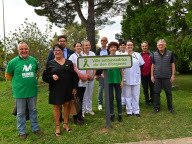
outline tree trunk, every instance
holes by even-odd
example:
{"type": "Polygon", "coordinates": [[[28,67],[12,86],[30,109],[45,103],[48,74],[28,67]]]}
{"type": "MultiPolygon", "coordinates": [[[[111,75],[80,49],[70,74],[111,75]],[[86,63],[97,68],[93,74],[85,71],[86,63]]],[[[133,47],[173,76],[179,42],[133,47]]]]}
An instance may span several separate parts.
{"type": "Polygon", "coordinates": [[[86,26],[87,35],[89,42],[90,40],[91,46],[91,50],[94,52],[96,52],[96,48],[95,35],[95,21],[94,6],[94,1],[92,0],[88,0],[88,16],[86,26]]]}
{"type": "Polygon", "coordinates": [[[94,52],[96,52],[96,48],[95,35],[95,24],[90,22],[90,20],[87,24],[86,29],[87,33],[87,37],[91,44],[91,50],[94,52]]]}

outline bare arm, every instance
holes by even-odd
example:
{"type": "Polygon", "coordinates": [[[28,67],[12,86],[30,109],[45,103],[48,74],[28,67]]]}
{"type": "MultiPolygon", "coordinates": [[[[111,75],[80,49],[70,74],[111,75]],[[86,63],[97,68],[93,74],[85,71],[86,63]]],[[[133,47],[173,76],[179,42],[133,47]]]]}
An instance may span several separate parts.
{"type": "Polygon", "coordinates": [[[121,69],[121,74],[122,80],[120,84],[121,88],[124,86],[124,69],[121,69]]]}
{"type": "Polygon", "coordinates": [[[173,83],[175,74],[175,63],[171,63],[172,73],[171,80],[170,78],[171,83],[173,83]]]}
{"type": "Polygon", "coordinates": [[[94,79],[96,72],[96,70],[93,70],[93,74],[89,77],[88,76],[88,80],[92,81],[94,79]]]}

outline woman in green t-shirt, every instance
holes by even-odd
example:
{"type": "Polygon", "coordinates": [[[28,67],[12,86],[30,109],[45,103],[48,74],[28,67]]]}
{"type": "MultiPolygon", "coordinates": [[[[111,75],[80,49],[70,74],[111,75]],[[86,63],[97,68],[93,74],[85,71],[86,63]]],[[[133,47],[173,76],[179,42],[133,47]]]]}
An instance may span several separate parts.
{"type": "MultiPolygon", "coordinates": [[[[114,111],[114,94],[113,87],[115,90],[115,95],[117,103],[118,115],[118,121],[121,122],[122,122],[122,112],[121,95],[121,88],[122,88],[124,84],[123,79],[124,79],[123,76],[124,76],[123,73],[123,69],[109,69],[108,72],[108,76],[109,92],[109,100],[110,110],[111,120],[113,123],[115,118],[114,111]]],[[[110,42],[108,46],[108,49],[110,53],[110,55],[115,55],[116,52],[118,48],[118,43],[116,42],[110,42]]]]}

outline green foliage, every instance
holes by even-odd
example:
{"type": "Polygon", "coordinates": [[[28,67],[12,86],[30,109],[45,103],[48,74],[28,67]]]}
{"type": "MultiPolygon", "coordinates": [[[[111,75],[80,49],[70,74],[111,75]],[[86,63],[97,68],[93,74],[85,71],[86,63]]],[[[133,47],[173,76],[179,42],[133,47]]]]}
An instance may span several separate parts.
{"type": "Polygon", "coordinates": [[[122,26],[122,37],[126,40],[132,40],[135,44],[139,46],[142,41],[148,41],[151,49],[156,51],[156,42],[160,39],[165,39],[167,43],[167,48],[173,51],[176,57],[176,61],[177,71],[184,73],[189,72],[192,67],[192,56],[191,58],[192,53],[191,49],[192,25],[192,2],[188,0],[184,1],[180,0],[173,0],[165,1],[167,0],[153,1],[143,1],[145,0],[138,1],[130,0],[127,6],[126,13],[123,17],[122,26]]]}
{"type": "Polygon", "coordinates": [[[4,66],[5,62],[4,64],[5,58],[5,54],[4,50],[5,48],[2,41],[0,39],[0,81],[4,81],[5,79],[4,75],[5,73],[5,64],[4,66]]]}
{"type": "Polygon", "coordinates": [[[122,35],[125,40],[132,40],[134,41],[136,45],[140,45],[140,43],[144,41],[148,41],[150,45],[151,49],[155,50],[156,48],[156,44],[155,40],[159,37],[163,37],[167,32],[166,28],[167,12],[166,14],[167,9],[167,5],[165,4],[161,5],[161,7],[157,8],[157,5],[153,3],[147,4],[144,6],[140,5],[142,4],[138,2],[130,3],[134,1],[132,1],[128,3],[128,4],[126,12],[126,15],[123,16],[122,27],[122,35]]]}
{"type": "Polygon", "coordinates": [[[37,27],[36,23],[29,23],[26,18],[23,25],[17,29],[15,29],[15,31],[10,33],[9,35],[10,36],[6,38],[6,44],[7,52],[8,54],[7,59],[11,60],[14,57],[18,55],[17,50],[17,44],[20,42],[26,42],[28,45],[30,49],[30,55],[34,57],[38,60],[39,64],[39,68],[40,76],[45,66],[47,56],[49,52],[49,47],[50,41],[49,43],[50,34],[52,30],[52,26],[51,25],[47,25],[45,32],[41,32],[41,30],[37,27]]]}
{"type": "Polygon", "coordinates": [[[11,82],[0,82],[0,94],[1,104],[0,102],[1,109],[0,114],[1,116],[0,121],[1,125],[0,134],[0,143],[3,144],[15,143],[28,144],[34,143],[39,144],[62,144],[66,143],[79,144],[98,144],[121,143],[125,143],[143,141],[149,141],[167,139],[171,139],[187,137],[191,137],[192,129],[191,120],[192,122],[192,104],[191,106],[192,101],[191,97],[192,89],[191,90],[192,76],[190,75],[180,75],[176,77],[174,84],[179,86],[179,90],[173,92],[173,104],[174,108],[177,113],[176,115],[172,115],[167,109],[166,97],[164,92],[161,93],[161,111],[157,114],[152,114],[153,107],[146,107],[145,105],[144,96],[141,89],[140,101],[141,117],[139,118],[134,116],[132,117],[126,117],[126,112],[124,107],[123,110],[123,122],[121,123],[117,122],[117,113],[116,102],[114,106],[116,116],[115,118],[115,122],[111,123],[111,129],[106,129],[105,113],[105,109],[101,111],[97,110],[97,94],[98,82],[95,82],[93,97],[93,110],[96,114],[93,116],[85,113],[85,117],[87,120],[83,126],[78,126],[73,124],[72,116],[70,116],[69,126],[73,129],[71,133],[66,132],[62,127],[63,122],[61,125],[61,136],[57,138],[54,134],[55,130],[55,126],[53,114],[53,106],[48,104],[48,85],[40,81],[39,88],[39,92],[37,101],[38,117],[38,121],[40,126],[44,133],[42,136],[35,135],[31,130],[29,121],[27,121],[27,129],[28,139],[21,141],[18,137],[18,132],[16,126],[16,120],[15,116],[11,115],[12,110],[15,104],[15,100],[12,96],[11,86],[11,82]]]}

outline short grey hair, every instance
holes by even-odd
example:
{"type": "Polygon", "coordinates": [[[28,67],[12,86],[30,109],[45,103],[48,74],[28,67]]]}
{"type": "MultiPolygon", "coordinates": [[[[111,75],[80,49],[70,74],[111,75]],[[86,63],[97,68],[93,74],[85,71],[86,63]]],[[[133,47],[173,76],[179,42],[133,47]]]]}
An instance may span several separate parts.
{"type": "Polygon", "coordinates": [[[127,40],[126,43],[128,42],[132,42],[133,43],[131,40],[127,40]]]}
{"type": "Polygon", "coordinates": [[[25,44],[29,50],[29,45],[28,47],[27,43],[23,42],[20,42],[17,47],[18,51],[20,47],[20,45],[25,44]]]}
{"type": "Polygon", "coordinates": [[[148,47],[148,42],[147,41],[143,41],[141,44],[141,45],[145,43],[145,45],[146,43],[148,47]]]}
{"type": "Polygon", "coordinates": [[[159,42],[163,42],[166,46],[166,41],[163,39],[161,39],[157,41],[157,45],[159,42]]]}
{"type": "Polygon", "coordinates": [[[91,42],[87,40],[83,40],[81,43],[83,47],[85,43],[88,42],[90,43],[91,42]]]}

